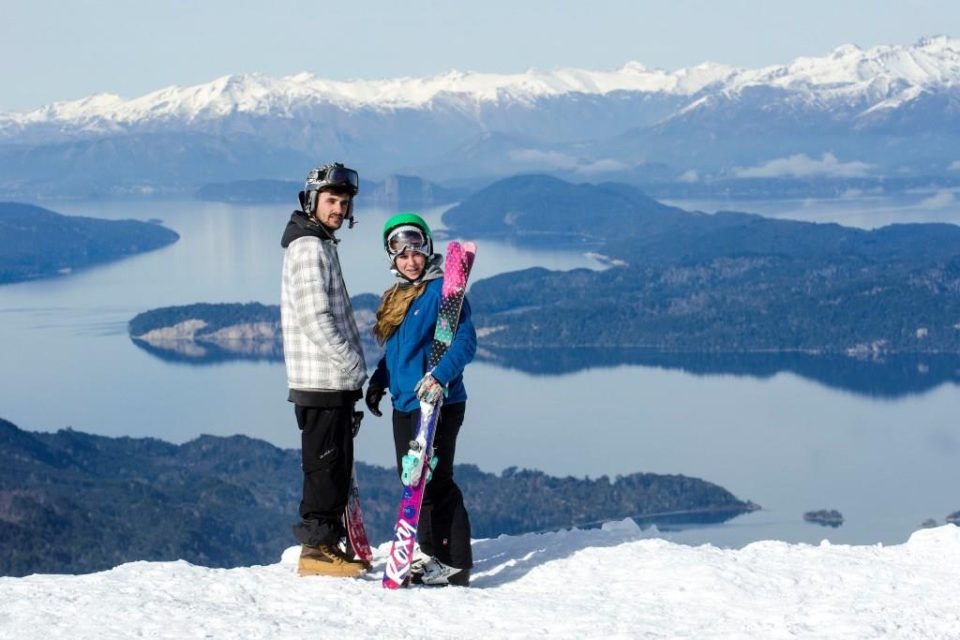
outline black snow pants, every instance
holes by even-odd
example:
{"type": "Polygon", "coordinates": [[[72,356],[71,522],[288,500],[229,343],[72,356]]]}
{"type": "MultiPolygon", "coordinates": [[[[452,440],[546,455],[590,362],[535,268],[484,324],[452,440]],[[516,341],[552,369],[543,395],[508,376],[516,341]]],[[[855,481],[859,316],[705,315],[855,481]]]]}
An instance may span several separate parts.
{"type": "Polygon", "coordinates": [[[299,510],[302,521],[293,527],[294,536],[302,543],[313,546],[334,545],[345,535],[342,519],[349,495],[354,454],[353,429],[353,403],[342,406],[328,407],[313,407],[294,405],[298,425],[301,431],[302,452],[303,490],[299,510]]]}

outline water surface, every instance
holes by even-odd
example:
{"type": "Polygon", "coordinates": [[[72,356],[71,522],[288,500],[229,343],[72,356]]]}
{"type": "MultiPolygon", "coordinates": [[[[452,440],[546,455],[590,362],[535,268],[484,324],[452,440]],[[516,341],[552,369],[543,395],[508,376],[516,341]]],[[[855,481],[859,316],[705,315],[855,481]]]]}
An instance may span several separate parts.
{"type": "MultiPolygon", "coordinates": [[[[457,459],[496,473],[509,466],[540,469],[551,474],[596,477],[641,471],[702,477],[763,506],[764,510],[718,526],[669,533],[677,541],[738,545],[765,538],[813,542],[898,543],[928,517],[939,520],[960,508],[959,372],[950,360],[901,366],[880,381],[850,372],[850,363],[824,364],[681,362],[626,357],[622,360],[598,358],[598,364],[516,366],[477,361],[466,371],[470,402],[457,459]],[[848,522],[836,530],[802,522],[802,512],[821,508],[841,510],[848,522]]],[[[290,211],[276,206],[241,207],[197,202],[98,203],[48,204],[60,213],[111,218],[159,219],[182,235],[173,246],[66,277],[0,287],[0,342],[3,346],[0,416],[27,430],[54,430],[66,427],[109,436],[155,437],[180,444],[201,434],[247,434],[286,448],[300,445],[281,363],[236,361],[198,367],[164,361],[134,346],[126,334],[126,321],[145,309],[198,302],[258,302],[277,305],[282,254],[278,240],[290,211]]],[[[342,232],[341,254],[350,293],[381,292],[391,282],[378,241],[380,225],[392,212],[361,209],[357,228],[342,232]]],[[[601,268],[592,258],[570,251],[533,250],[485,240],[480,247],[475,278],[532,266],[601,268]]],[[[388,420],[368,417],[359,436],[358,455],[364,461],[385,465],[393,463],[388,420]]],[[[831,212],[825,204],[814,217],[850,220],[850,202],[831,212]]],[[[870,214],[870,202],[860,203],[864,216],[890,217],[887,204],[870,214]]],[[[431,223],[439,221],[440,209],[424,212],[431,223]]]]}

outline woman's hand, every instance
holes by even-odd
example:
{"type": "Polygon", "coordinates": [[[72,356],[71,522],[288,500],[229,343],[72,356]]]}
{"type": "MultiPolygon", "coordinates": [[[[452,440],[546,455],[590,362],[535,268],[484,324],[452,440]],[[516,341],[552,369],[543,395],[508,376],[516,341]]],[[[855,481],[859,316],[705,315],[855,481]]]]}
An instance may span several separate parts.
{"type": "Polygon", "coordinates": [[[423,402],[435,405],[446,395],[446,389],[428,372],[417,384],[414,390],[418,399],[423,402]]]}

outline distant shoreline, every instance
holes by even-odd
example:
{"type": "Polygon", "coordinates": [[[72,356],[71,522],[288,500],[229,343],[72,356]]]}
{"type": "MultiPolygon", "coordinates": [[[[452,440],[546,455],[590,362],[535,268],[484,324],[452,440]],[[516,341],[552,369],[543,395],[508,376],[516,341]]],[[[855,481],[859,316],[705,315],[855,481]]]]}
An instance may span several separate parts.
{"type": "MultiPolygon", "coordinates": [[[[731,374],[767,378],[779,372],[790,372],[835,388],[874,397],[898,397],[930,389],[944,383],[960,384],[960,354],[949,352],[898,352],[869,348],[836,352],[801,348],[724,350],[664,349],[623,344],[575,346],[573,340],[564,345],[529,344],[503,345],[491,339],[488,316],[481,305],[474,305],[475,320],[478,324],[479,348],[478,359],[502,367],[539,375],[560,375],[591,368],[634,365],[682,370],[698,375],[731,374]]],[[[164,361],[199,366],[232,361],[283,362],[278,306],[255,303],[199,304],[160,308],[140,313],[128,323],[128,336],[137,347],[164,361]]],[[[356,317],[368,363],[376,363],[383,350],[369,335],[379,298],[371,293],[353,298],[356,317]]]]}
{"type": "Polygon", "coordinates": [[[10,202],[0,202],[0,285],[66,276],[78,271],[165,247],[178,241],[180,236],[174,231],[155,223],[132,220],[113,220],[76,216],[67,216],[33,205],[10,202]]]}

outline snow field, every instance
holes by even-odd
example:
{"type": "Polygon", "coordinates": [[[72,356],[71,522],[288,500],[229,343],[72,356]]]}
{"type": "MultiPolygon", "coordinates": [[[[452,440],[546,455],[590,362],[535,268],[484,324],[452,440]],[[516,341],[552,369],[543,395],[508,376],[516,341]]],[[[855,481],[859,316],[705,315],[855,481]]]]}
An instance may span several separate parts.
{"type": "Polygon", "coordinates": [[[960,638],[960,528],[952,525],[918,531],[902,546],[809,545],[761,541],[737,550],[674,544],[628,520],[592,530],[573,530],[476,541],[472,588],[417,588],[395,592],[381,589],[380,576],[388,545],[377,548],[377,570],[360,580],[296,576],[297,547],[288,548],[276,565],[213,570],[183,562],[135,562],[90,575],[35,575],[22,578],[0,578],[0,639],[222,638],[523,638],[545,636],[553,638],[960,638]]]}

